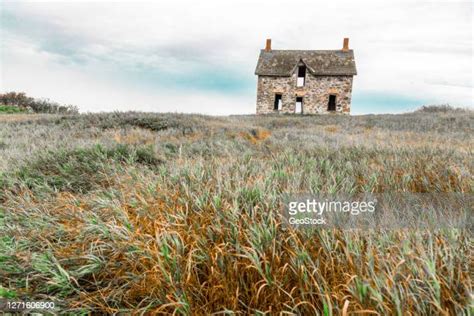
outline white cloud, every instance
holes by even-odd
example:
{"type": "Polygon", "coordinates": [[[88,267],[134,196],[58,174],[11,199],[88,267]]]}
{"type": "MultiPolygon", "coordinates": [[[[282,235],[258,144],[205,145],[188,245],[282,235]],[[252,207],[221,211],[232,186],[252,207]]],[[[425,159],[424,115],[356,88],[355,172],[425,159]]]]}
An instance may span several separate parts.
{"type": "Polygon", "coordinates": [[[200,113],[218,115],[226,115],[238,113],[251,113],[253,109],[253,96],[244,95],[231,98],[220,93],[192,91],[187,93],[177,89],[151,89],[138,86],[130,86],[130,83],[120,78],[111,78],[104,74],[93,66],[73,65],[68,67],[55,63],[55,57],[48,53],[40,53],[31,46],[18,43],[18,51],[12,51],[12,56],[7,56],[11,63],[4,64],[2,71],[9,74],[5,86],[10,87],[24,87],[28,94],[40,98],[47,98],[65,104],[81,104],[80,112],[119,111],[175,112],[200,113]],[[34,63],[28,62],[32,60],[36,61],[34,63]]]}
{"type": "Polygon", "coordinates": [[[337,49],[341,47],[343,37],[348,36],[355,51],[359,75],[355,79],[354,88],[359,91],[384,93],[428,100],[434,102],[473,106],[473,74],[472,3],[467,1],[343,1],[321,2],[297,0],[255,1],[204,1],[179,0],[162,2],[95,2],[71,1],[3,3],[4,14],[20,20],[2,22],[5,41],[3,45],[1,90],[22,90],[36,96],[46,96],[62,102],[77,104],[84,110],[144,109],[148,110],[220,113],[251,113],[254,109],[255,91],[241,88],[231,92],[221,91],[219,85],[195,89],[189,92],[179,87],[162,86],[158,83],[145,86],[127,81],[126,77],[130,69],[148,70],[166,76],[188,76],[203,72],[226,72],[246,81],[246,86],[253,87],[255,82],[253,73],[260,48],[264,45],[265,38],[272,37],[274,49],[337,49]]]}

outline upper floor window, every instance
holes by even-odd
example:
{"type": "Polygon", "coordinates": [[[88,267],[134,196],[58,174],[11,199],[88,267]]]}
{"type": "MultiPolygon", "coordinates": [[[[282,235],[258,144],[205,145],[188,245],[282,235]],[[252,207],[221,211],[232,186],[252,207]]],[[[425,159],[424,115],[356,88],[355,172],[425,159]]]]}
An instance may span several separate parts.
{"type": "Polygon", "coordinates": [[[305,84],[306,66],[303,65],[298,67],[297,87],[303,87],[305,84]]]}

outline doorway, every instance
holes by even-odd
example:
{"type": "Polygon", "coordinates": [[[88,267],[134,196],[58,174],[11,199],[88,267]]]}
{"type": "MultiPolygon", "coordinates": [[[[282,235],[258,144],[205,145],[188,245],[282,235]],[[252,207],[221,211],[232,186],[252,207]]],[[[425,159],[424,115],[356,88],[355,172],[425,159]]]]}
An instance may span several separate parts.
{"type": "Polygon", "coordinates": [[[295,109],[295,113],[300,114],[304,113],[303,112],[303,97],[296,97],[295,109]]]}
{"type": "Polygon", "coordinates": [[[328,107],[328,111],[336,111],[336,95],[330,95],[329,98],[328,107]]]}
{"type": "Polygon", "coordinates": [[[275,94],[274,106],[274,110],[277,111],[281,111],[282,109],[282,94],[275,94]]]}

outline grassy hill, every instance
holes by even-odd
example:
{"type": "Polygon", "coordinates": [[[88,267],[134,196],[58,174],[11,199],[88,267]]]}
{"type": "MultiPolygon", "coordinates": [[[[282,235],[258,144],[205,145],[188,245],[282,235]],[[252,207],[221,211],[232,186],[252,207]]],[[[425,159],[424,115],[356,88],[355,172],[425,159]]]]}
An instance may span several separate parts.
{"type": "Polygon", "coordinates": [[[198,115],[119,113],[57,116],[34,116],[0,121],[0,297],[56,300],[64,313],[103,312],[145,312],[186,314],[233,313],[255,314],[284,312],[298,314],[347,315],[355,312],[403,315],[408,314],[469,314],[473,309],[472,268],[472,233],[456,229],[433,231],[418,230],[376,231],[321,229],[310,232],[293,229],[282,224],[279,212],[284,194],[342,192],[452,192],[473,193],[474,114],[470,111],[431,110],[401,115],[331,116],[247,116],[211,117],[198,115]]]}

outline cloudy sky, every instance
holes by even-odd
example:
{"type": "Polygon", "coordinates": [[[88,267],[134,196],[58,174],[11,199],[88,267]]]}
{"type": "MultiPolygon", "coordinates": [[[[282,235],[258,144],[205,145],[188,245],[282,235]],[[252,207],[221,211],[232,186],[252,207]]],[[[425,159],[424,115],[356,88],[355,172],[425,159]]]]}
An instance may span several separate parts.
{"type": "Polygon", "coordinates": [[[81,1],[2,1],[0,5],[1,30],[0,55],[0,91],[23,91],[32,96],[80,106],[81,111],[104,111],[121,110],[189,112],[218,114],[255,113],[256,81],[254,72],[258,55],[267,38],[272,38],[274,49],[341,49],[343,37],[348,37],[355,52],[358,74],[354,79],[352,113],[395,113],[410,110],[424,104],[445,103],[473,107],[473,2],[456,0],[418,1],[399,0],[373,1],[334,0],[330,1],[276,0],[267,1],[227,0],[173,0],[156,2],[108,1],[85,2],[81,1]]]}

